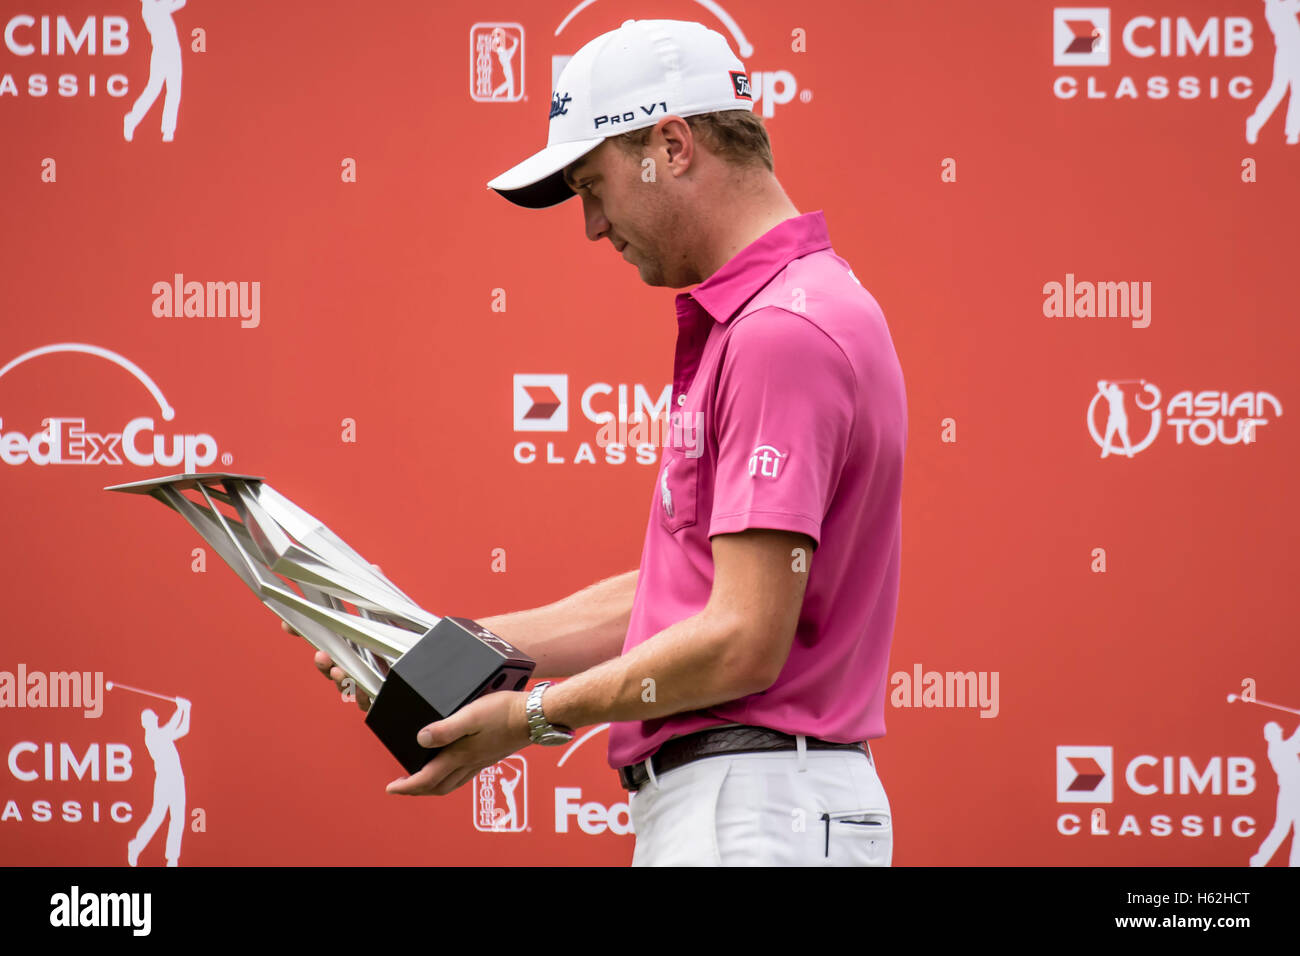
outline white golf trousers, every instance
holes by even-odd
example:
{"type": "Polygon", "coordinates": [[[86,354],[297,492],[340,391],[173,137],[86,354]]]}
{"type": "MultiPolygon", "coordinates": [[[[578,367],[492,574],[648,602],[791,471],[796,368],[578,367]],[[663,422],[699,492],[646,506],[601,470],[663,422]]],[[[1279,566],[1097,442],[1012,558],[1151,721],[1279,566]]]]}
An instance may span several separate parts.
{"type": "Polygon", "coordinates": [[[854,752],[806,750],[803,736],[798,738],[799,751],[713,756],[656,775],[630,797],[630,811],[636,840],[632,866],[890,866],[893,844],[891,811],[872,758],[854,752]]]}

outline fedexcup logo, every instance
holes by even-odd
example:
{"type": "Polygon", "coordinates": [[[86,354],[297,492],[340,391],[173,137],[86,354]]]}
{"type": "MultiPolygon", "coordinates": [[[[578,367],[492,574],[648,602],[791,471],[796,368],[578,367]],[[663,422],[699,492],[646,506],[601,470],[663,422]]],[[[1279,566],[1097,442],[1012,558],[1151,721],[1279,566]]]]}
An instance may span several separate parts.
{"type": "MultiPolygon", "coordinates": [[[[7,465],[134,465],[140,467],[181,466],[185,472],[194,472],[218,460],[217,440],[208,433],[163,433],[153,415],[142,415],[131,419],[120,429],[101,432],[88,428],[86,417],[49,417],[42,420],[39,428],[5,431],[5,419],[0,414],[0,461],[7,465]]],[[[96,346],[80,343],[58,343],[31,350],[18,356],[0,368],[0,380],[12,370],[34,359],[65,353],[82,353],[102,358],[124,369],[143,385],[157,403],[161,421],[171,421],[176,414],[152,378],[137,365],[118,353],[96,346]]],[[[230,464],[231,457],[228,453],[221,456],[223,464],[230,464]]]]}
{"type": "MultiPolygon", "coordinates": [[[[753,101],[754,112],[769,120],[775,115],[776,107],[791,103],[797,98],[802,104],[813,100],[813,90],[806,88],[801,89],[794,72],[784,69],[729,72],[736,99],[753,101]]],[[[738,57],[747,64],[756,51],[739,23],[718,0],[694,0],[697,4],[716,19],[717,24],[705,24],[725,37],[738,57]]],[[[596,0],[580,0],[562,18],[554,32],[556,38],[563,37],[567,28],[578,19],[575,31],[581,34],[590,28],[590,20],[579,18],[582,13],[595,5],[596,0]]],[[[552,57],[552,89],[556,86],[560,75],[571,58],[572,54],[554,53],[552,57]]],[[[803,30],[799,28],[789,51],[803,53],[803,30]]],[[[641,9],[629,4],[623,4],[629,17],[639,18],[645,15],[641,9]]],[[[562,38],[561,43],[571,42],[562,38]]],[[[578,42],[572,49],[582,45],[578,42]]]]}

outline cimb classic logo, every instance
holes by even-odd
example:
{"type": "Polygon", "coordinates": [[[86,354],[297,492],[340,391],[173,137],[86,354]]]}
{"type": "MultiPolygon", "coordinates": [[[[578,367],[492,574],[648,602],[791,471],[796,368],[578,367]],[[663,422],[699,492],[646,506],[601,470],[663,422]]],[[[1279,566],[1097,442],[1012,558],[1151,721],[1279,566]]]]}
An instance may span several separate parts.
{"type": "Polygon", "coordinates": [[[1223,798],[1245,798],[1256,792],[1255,761],[1246,755],[1193,756],[1140,753],[1128,758],[1120,774],[1111,746],[1057,746],[1056,751],[1057,803],[1093,805],[1089,812],[1060,812],[1055,825],[1061,836],[1135,836],[1249,839],[1256,831],[1256,821],[1248,814],[1230,812],[1241,804],[1225,803],[1223,798]],[[1145,813],[1124,812],[1117,827],[1107,819],[1107,805],[1119,802],[1141,807],[1145,813]],[[1123,784],[1122,797],[1117,793],[1118,781],[1123,784]]]}
{"type": "Polygon", "coordinates": [[[568,374],[539,374],[517,373],[513,378],[514,431],[568,431],[568,374]]]}
{"type": "Polygon", "coordinates": [[[1107,66],[1110,62],[1110,10],[1103,7],[1070,7],[1054,9],[1053,17],[1054,66],[1107,66]]]}
{"type": "Polygon", "coordinates": [[[567,374],[516,373],[513,377],[513,425],[515,432],[566,432],[585,421],[596,427],[591,438],[578,437],[570,441],[555,439],[542,442],[516,440],[512,454],[517,464],[595,464],[600,454],[606,464],[618,465],[631,461],[644,465],[656,464],[660,446],[683,447],[686,457],[699,457],[703,452],[703,413],[681,410],[686,395],[679,396],[677,409],[672,406],[672,385],[665,385],[656,392],[640,383],[593,382],[584,387],[575,401],[576,412],[570,417],[569,378],[567,374]]]}
{"type": "MultiPolygon", "coordinates": [[[[1246,100],[1252,96],[1252,79],[1231,63],[1250,56],[1254,50],[1253,25],[1249,16],[1154,16],[1143,14],[1128,17],[1112,31],[1109,7],[1066,7],[1053,10],[1053,66],[1066,69],[1052,79],[1055,98],[1080,102],[1101,102],[1126,99],[1171,102],[1202,99],[1246,100]],[[1123,71],[1119,76],[1109,70],[1118,63],[1123,71]]],[[[1275,88],[1281,76],[1284,87],[1290,68],[1287,60],[1296,28],[1294,11],[1269,26],[1275,31],[1278,53],[1275,63],[1275,88]]],[[[1282,97],[1265,96],[1245,131],[1250,143],[1282,97]]]]}
{"type": "Polygon", "coordinates": [[[130,927],[134,936],[148,936],[151,931],[151,916],[152,904],[151,893],[145,892],[83,892],[74,884],[68,893],[57,893],[51,896],[50,926],[70,928],[87,927],[130,927]]]}
{"type": "Polygon", "coordinates": [[[1057,801],[1064,803],[1111,803],[1113,799],[1113,749],[1109,746],[1057,746],[1057,801]]]}

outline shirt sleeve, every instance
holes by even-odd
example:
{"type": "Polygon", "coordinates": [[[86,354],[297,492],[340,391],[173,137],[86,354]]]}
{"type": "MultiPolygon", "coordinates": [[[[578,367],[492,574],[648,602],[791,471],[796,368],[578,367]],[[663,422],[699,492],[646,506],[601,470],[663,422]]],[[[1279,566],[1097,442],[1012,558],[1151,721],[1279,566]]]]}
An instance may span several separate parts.
{"type": "Polygon", "coordinates": [[[721,364],[714,408],[718,453],[709,536],[757,528],[802,532],[820,544],[820,530],[846,458],[855,420],[857,386],[851,365],[839,347],[827,334],[803,316],[776,308],[765,308],[741,317],[730,335],[721,364]]]}

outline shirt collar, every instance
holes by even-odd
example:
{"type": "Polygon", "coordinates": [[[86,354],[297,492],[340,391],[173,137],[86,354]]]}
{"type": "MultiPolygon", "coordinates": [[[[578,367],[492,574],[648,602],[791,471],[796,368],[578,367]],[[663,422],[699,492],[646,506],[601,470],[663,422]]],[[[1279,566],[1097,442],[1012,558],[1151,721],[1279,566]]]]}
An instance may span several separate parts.
{"type": "Polygon", "coordinates": [[[831,246],[822,209],[785,220],[740,251],[717,271],[689,293],[679,293],[677,297],[678,311],[681,315],[688,299],[692,299],[719,323],[726,323],[756,294],[793,260],[831,246]]]}

